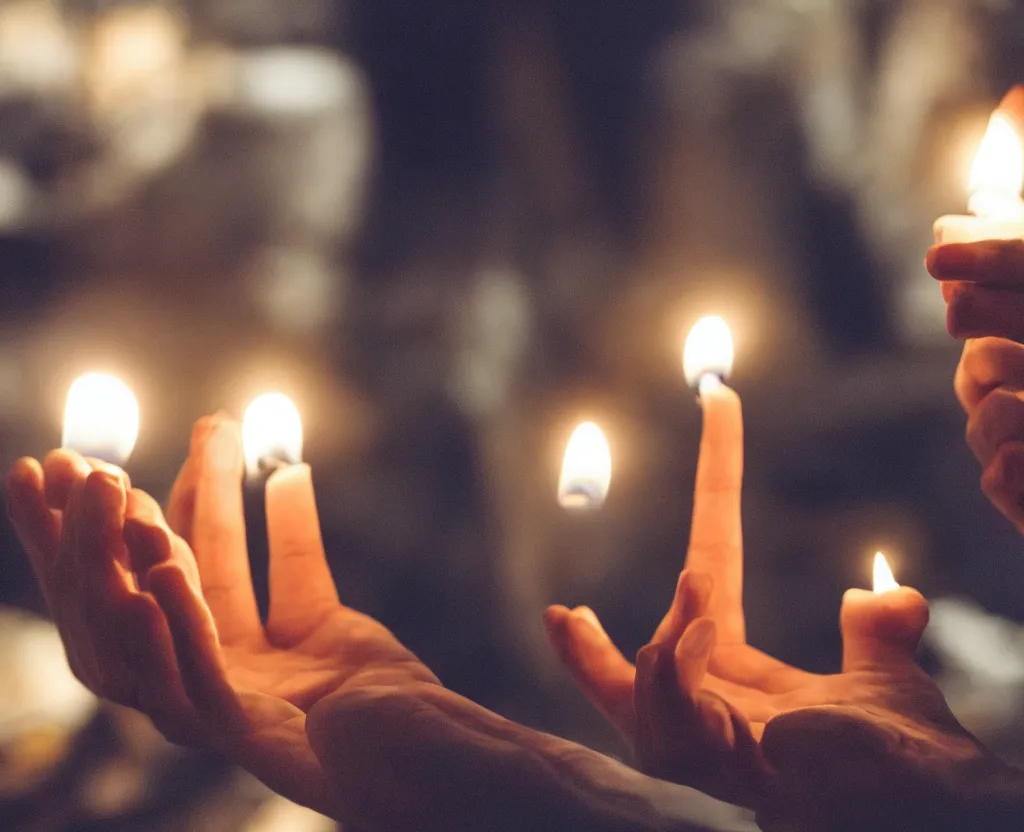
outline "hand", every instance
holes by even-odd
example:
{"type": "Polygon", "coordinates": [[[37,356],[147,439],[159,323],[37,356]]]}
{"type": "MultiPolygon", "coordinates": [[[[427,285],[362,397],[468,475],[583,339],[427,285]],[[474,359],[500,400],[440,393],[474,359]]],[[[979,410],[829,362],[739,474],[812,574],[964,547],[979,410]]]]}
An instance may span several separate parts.
{"type": "MultiPolygon", "coordinates": [[[[995,336],[1024,341],[1024,240],[986,240],[972,243],[955,243],[933,246],[926,257],[926,267],[933,277],[942,282],[943,296],[947,303],[947,329],[956,338],[995,336]]],[[[1024,135],[1024,86],[1016,86],[1003,98],[996,112],[1011,122],[1019,135],[1024,135]]],[[[937,230],[937,241],[941,241],[941,232],[937,230]]]]}
{"type": "MultiPolygon", "coordinates": [[[[629,741],[643,770],[755,809],[763,829],[883,830],[983,828],[962,825],[964,783],[1002,783],[1015,775],[991,756],[957,723],[934,684],[914,663],[913,656],[927,620],[927,604],[916,591],[904,588],[880,597],[852,589],[844,599],[841,623],[845,651],[840,675],[812,675],[776,660],[746,644],[741,594],[742,562],[740,503],[742,472],[742,425],[738,397],[725,387],[703,397],[705,418],[695,492],[690,551],[671,606],[649,645],[639,651],[635,668],[615,648],[590,610],[553,608],[548,613],[549,632],[556,649],[587,695],[629,741]]],[[[1014,828],[995,825],[1007,819],[994,815],[988,828],[1014,828]]]]}
{"type": "Polygon", "coordinates": [[[219,417],[198,422],[188,459],[174,487],[166,520],[151,497],[129,486],[121,471],[66,451],[52,452],[43,463],[20,459],[8,476],[9,510],[20,538],[28,551],[77,676],[97,694],[145,712],[171,740],[220,750],[287,797],[365,829],[437,832],[589,829],[593,832],[649,832],[699,828],[679,815],[678,795],[595,752],[510,722],[441,687],[433,675],[379,623],[339,604],[324,557],[308,468],[297,465],[274,475],[267,488],[271,606],[266,628],[258,620],[249,575],[240,497],[241,453],[237,424],[219,417]]]}
{"type": "Polygon", "coordinates": [[[32,459],[16,462],[7,481],[11,518],[29,554],[77,676],[98,695],[143,710],[171,740],[219,749],[289,798],[329,813],[334,810],[331,789],[305,734],[306,713],[322,698],[350,684],[437,682],[434,676],[379,623],[340,604],[324,557],[309,469],[300,465],[275,474],[267,496],[271,607],[266,628],[260,623],[250,580],[241,497],[242,455],[238,424],[215,416],[197,424],[189,457],[173,489],[167,521],[153,499],[137,489],[126,490],[123,479],[69,451],[52,452],[41,466],[32,459]]]}

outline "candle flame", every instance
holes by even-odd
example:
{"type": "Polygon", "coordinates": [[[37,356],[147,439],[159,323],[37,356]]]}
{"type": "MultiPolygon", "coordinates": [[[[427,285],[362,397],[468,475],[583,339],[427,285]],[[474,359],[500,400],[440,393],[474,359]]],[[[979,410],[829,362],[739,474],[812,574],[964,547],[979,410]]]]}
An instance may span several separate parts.
{"type": "Polygon", "coordinates": [[[243,446],[247,470],[252,476],[268,466],[272,467],[282,464],[296,464],[302,460],[303,432],[301,417],[297,408],[290,398],[280,393],[267,393],[258,397],[250,403],[245,412],[242,426],[243,446]]]}
{"type": "Polygon", "coordinates": [[[1008,219],[1020,215],[1024,210],[1019,196],[1024,185],[1024,146],[1011,121],[999,111],[992,115],[986,132],[973,164],[970,179],[971,200],[970,205],[971,212],[986,219],[1008,219]]]}
{"type": "Polygon", "coordinates": [[[139,434],[139,405],[132,391],[116,377],[100,373],[88,373],[76,379],[68,390],[64,415],[62,447],[77,451],[83,455],[98,458],[119,466],[124,466],[133,450],[139,434]]]}
{"type": "Polygon", "coordinates": [[[585,422],[576,428],[566,446],[558,489],[558,499],[561,507],[572,510],[591,510],[601,508],[609,490],[611,478],[611,455],[604,433],[595,423],[585,422]]]}
{"type": "Polygon", "coordinates": [[[683,354],[684,373],[688,384],[694,387],[698,386],[702,378],[709,374],[725,378],[730,372],[733,364],[734,350],[731,332],[727,323],[720,316],[707,316],[699,320],[691,329],[686,339],[683,354]]]}
{"type": "Polygon", "coordinates": [[[898,589],[899,585],[895,580],[894,576],[883,553],[877,552],[875,555],[873,569],[873,590],[875,594],[883,594],[898,589]]]}

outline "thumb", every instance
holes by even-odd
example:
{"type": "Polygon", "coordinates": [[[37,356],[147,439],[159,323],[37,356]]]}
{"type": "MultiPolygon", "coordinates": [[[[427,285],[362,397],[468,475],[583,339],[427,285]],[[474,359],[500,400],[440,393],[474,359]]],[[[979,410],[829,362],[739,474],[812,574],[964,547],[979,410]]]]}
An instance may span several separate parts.
{"type": "Polygon", "coordinates": [[[843,672],[872,669],[902,664],[912,664],[922,635],[928,622],[929,610],[927,602],[919,592],[906,586],[879,595],[859,588],[848,590],[843,599],[840,620],[843,644],[843,672]]]}

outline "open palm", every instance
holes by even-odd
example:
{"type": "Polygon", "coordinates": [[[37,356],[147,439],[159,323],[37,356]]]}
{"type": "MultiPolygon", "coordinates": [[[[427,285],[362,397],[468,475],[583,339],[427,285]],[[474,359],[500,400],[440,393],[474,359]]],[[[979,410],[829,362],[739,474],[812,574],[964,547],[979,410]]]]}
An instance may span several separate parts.
{"type": "Polygon", "coordinates": [[[740,508],[742,477],[742,419],[738,396],[721,386],[704,394],[705,422],[696,482],[689,553],[669,610],[633,665],[613,644],[590,609],[554,607],[547,612],[548,633],[555,648],[586,695],[622,733],[643,771],[757,810],[761,828],[833,830],[943,828],[933,814],[949,814],[948,794],[965,772],[1000,771],[1004,768],[955,719],[933,681],[914,664],[914,653],[929,616],[926,602],[916,591],[905,588],[877,597],[852,589],[844,599],[841,621],[844,645],[843,672],[829,675],[809,674],[747,645],[742,600],[743,553],[740,508]],[[921,807],[916,820],[906,806],[921,807]]]}
{"type": "Polygon", "coordinates": [[[123,472],[68,451],[53,451],[41,466],[33,460],[19,460],[8,478],[11,515],[28,552],[77,676],[98,695],[143,710],[166,736],[183,744],[220,748],[272,787],[296,801],[332,814],[331,788],[306,735],[306,715],[320,700],[351,685],[436,683],[436,677],[379,622],[340,604],[325,557],[308,466],[292,466],[274,474],[267,490],[271,604],[266,625],[260,620],[252,587],[241,500],[243,458],[238,424],[224,417],[210,417],[197,423],[188,458],[175,483],[166,516],[148,493],[125,487],[123,472]]]}

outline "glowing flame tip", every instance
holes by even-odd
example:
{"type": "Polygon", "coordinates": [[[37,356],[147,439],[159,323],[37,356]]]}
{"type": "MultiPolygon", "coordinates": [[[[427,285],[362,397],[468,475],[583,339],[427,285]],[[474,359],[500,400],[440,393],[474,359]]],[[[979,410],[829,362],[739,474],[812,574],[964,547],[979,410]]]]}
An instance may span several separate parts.
{"type": "Polygon", "coordinates": [[[725,378],[731,372],[734,355],[734,346],[731,332],[725,320],[718,316],[708,316],[700,319],[692,328],[686,338],[683,354],[684,373],[688,384],[693,387],[697,387],[703,377],[709,374],[725,378]]]}
{"type": "Polygon", "coordinates": [[[303,432],[301,417],[297,408],[290,398],[281,393],[266,393],[253,400],[246,409],[242,424],[243,444],[247,470],[252,475],[258,473],[265,465],[296,464],[302,459],[303,432]]]}
{"type": "Polygon", "coordinates": [[[611,455],[604,432],[593,422],[583,422],[575,429],[566,447],[558,489],[559,504],[564,508],[572,510],[594,510],[602,506],[609,490],[611,477],[611,455]]]}
{"type": "Polygon", "coordinates": [[[873,590],[875,594],[883,594],[898,589],[899,585],[896,581],[885,557],[881,551],[875,554],[873,569],[873,590]]]}
{"type": "Polygon", "coordinates": [[[77,451],[85,456],[95,457],[120,466],[126,463],[133,450],[138,437],[140,417],[138,401],[129,387],[115,376],[93,372],[82,375],[73,382],[68,392],[65,406],[62,441],[62,447],[77,451]]]}

